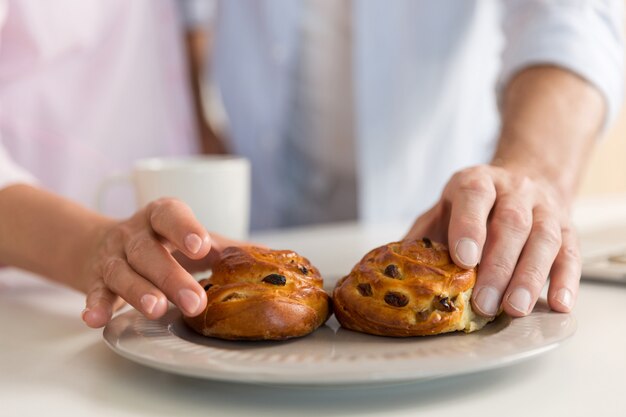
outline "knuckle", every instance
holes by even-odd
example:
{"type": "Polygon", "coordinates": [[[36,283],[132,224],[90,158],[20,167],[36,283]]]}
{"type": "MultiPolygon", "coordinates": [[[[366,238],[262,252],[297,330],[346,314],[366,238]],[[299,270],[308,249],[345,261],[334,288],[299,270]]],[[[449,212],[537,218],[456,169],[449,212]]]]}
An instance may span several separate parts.
{"type": "Polygon", "coordinates": [[[534,288],[541,289],[543,286],[547,278],[547,274],[539,267],[534,265],[527,265],[524,269],[522,273],[522,278],[525,282],[529,284],[530,288],[534,288]]]}
{"type": "Polygon", "coordinates": [[[145,207],[145,208],[149,213],[153,213],[159,210],[162,203],[163,198],[159,198],[148,203],[145,207]]]}
{"type": "Polygon", "coordinates": [[[576,233],[574,229],[569,225],[567,225],[561,228],[561,234],[562,244],[559,255],[559,258],[564,261],[569,262],[580,263],[581,261],[580,248],[576,233]]]}
{"type": "Polygon", "coordinates": [[[574,228],[569,224],[564,224],[566,225],[561,226],[561,233],[563,237],[564,242],[568,242],[569,245],[577,246],[578,244],[578,239],[577,234],[574,228]]]}
{"type": "Polygon", "coordinates": [[[152,238],[147,236],[142,236],[134,239],[129,243],[127,249],[126,254],[128,259],[131,264],[135,264],[147,258],[147,256],[154,243],[152,238]]]}
{"type": "MultiPolygon", "coordinates": [[[[109,258],[104,264],[102,270],[102,276],[104,283],[108,286],[115,281],[115,278],[120,275],[120,274],[123,269],[123,265],[124,261],[120,258],[109,258]]],[[[96,291],[102,291],[104,288],[100,288],[96,291]]]]}
{"type": "Polygon", "coordinates": [[[457,171],[452,175],[451,180],[458,183],[460,180],[472,172],[471,169],[472,168],[467,168],[457,171]]]}
{"type": "Polygon", "coordinates": [[[178,276],[177,271],[173,268],[167,268],[160,273],[156,280],[156,285],[165,292],[170,294],[174,294],[175,290],[179,285],[176,284],[178,280],[178,276]]]}
{"type": "Polygon", "coordinates": [[[154,201],[150,203],[148,210],[150,223],[153,224],[160,219],[166,219],[176,208],[180,206],[181,202],[174,198],[167,197],[163,197],[154,201]]]}
{"type": "Polygon", "coordinates": [[[511,263],[506,261],[504,258],[498,257],[498,258],[490,260],[488,264],[485,269],[489,270],[489,275],[493,276],[496,280],[500,281],[509,280],[512,276],[513,271],[514,267],[511,263]]]}
{"type": "Polygon", "coordinates": [[[513,230],[519,232],[528,232],[531,228],[531,215],[529,211],[518,205],[507,205],[499,208],[494,217],[494,222],[495,222],[513,230]]]}
{"type": "Polygon", "coordinates": [[[530,189],[533,188],[534,184],[533,179],[532,181],[530,177],[524,175],[520,175],[520,176],[515,177],[513,181],[514,186],[517,190],[521,190],[525,191],[530,189]]]}
{"type": "Polygon", "coordinates": [[[177,206],[180,202],[180,201],[174,198],[168,197],[163,197],[154,201],[152,204],[154,204],[153,208],[157,211],[166,212],[170,211],[173,207],[177,206]]]}
{"type": "Polygon", "coordinates": [[[562,243],[561,227],[555,222],[548,220],[537,220],[533,225],[532,233],[536,235],[537,238],[551,246],[555,246],[560,247],[562,243]]]}
{"type": "Polygon", "coordinates": [[[543,200],[543,204],[545,207],[546,211],[556,213],[561,213],[563,210],[563,205],[559,203],[559,202],[554,192],[547,191],[545,188],[540,190],[540,195],[543,200]]]}
{"type": "Polygon", "coordinates": [[[492,196],[495,192],[493,185],[489,177],[481,175],[465,175],[467,176],[460,177],[458,181],[458,188],[460,192],[461,192],[483,196],[492,196]]]}
{"type": "Polygon", "coordinates": [[[106,231],[100,245],[99,249],[101,253],[101,256],[105,256],[109,254],[119,253],[124,246],[124,242],[126,242],[130,237],[130,233],[129,229],[122,224],[118,224],[111,228],[106,231]]]}
{"type": "Polygon", "coordinates": [[[484,164],[474,166],[470,167],[465,170],[467,173],[471,173],[482,177],[489,177],[491,172],[491,166],[484,164]]]}
{"type": "Polygon", "coordinates": [[[89,302],[102,297],[107,287],[103,277],[102,278],[102,279],[97,280],[95,284],[90,289],[87,294],[87,300],[89,304],[89,302]]]}
{"type": "Polygon", "coordinates": [[[560,257],[563,261],[568,262],[580,263],[581,261],[580,251],[578,245],[563,245],[560,252],[560,257]]]}

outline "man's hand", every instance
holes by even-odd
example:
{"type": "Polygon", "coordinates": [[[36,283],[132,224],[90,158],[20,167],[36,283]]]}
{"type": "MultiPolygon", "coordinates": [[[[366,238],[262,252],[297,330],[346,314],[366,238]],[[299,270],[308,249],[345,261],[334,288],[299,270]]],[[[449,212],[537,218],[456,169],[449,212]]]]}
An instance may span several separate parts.
{"type": "Polygon", "coordinates": [[[572,73],[556,67],[538,66],[524,69],[508,84],[502,102],[502,128],[497,148],[491,164],[469,168],[456,173],[447,184],[439,202],[416,221],[407,237],[431,236],[448,243],[454,263],[462,267],[471,267],[480,263],[476,285],[472,297],[473,305],[480,314],[491,317],[501,307],[509,314],[516,317],[530,314],[549,275],[548,301],[551,308],[562,313],[570,311],[576,298],[581,267],[581,263],[576,236],[569,219],[569,211],[585,164],[604,120],[605,108],[603,98],[594,86],[572,73]]]}
{"type": "Polygon", "coordinates": [[[484,165],[466,169],[455,174],[445,188],[441,199],[435,206],[416,221],[406,238],[419,238],[426,236],[449,243],[452,258],[457,265],[468,268],[474,267],[480,262],[477,280],[472,299],[474,308],[480,315],[491,316],[496,314],[501,305],[506,312],[515,317],[524,316],[533,309],[549,274],[551,278],[548,295],[548,301],[551,308],[562,313],[570,311],[577,294],[581,263],[575,234],[569,222],[566,206],[552,186],[495,166],[484,165]]]}

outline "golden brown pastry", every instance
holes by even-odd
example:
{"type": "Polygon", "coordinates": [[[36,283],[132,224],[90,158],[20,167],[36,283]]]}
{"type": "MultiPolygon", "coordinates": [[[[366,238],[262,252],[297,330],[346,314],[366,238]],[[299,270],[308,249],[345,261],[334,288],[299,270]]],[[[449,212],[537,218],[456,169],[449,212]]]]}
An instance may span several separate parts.
{"type": "Polygon", "coordinates": [[[447,246],[425,239],[391,243],[372,250],[354,267],[349,275],[341,279],[336,285],[333,298],[335,314],[341,325],[349,329],[376,335],[400,337],[431,335],[460,330],[470,332],[480,329],[491,320],[475,315],[471,308],[470,298],[476,277],[476,269],[465,270],[455,265],[451,260],[447,246]]]}
{"type": "Polygon", "coordinates": [[[286,250],[272,250],[255,247],[231,247],[225,249],[219,262],[214,266],[211,278],[200,281],[206,291],[208,303],[203,313],[195,317],[184,317],[187,324],[199,333],[208,336],[232,340],[280,340],[307,335],[323,324],[331,314],[330,297],[322,288],[323,282],[318,270],[305,258],[292,251],[286,250]]]}

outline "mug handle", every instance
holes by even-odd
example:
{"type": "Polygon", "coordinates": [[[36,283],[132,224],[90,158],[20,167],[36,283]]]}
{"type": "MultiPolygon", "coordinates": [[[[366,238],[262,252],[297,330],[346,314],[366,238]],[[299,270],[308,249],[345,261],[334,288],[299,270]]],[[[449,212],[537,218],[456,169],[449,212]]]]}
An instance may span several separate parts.
{"type": "Polygon", "coordinates": [[[98,186],[96,197],[96,207],[99,213],[105,213],[106,194],[112,187],[124,185],[132,185],[132,175],[129,173],[115,173],[105,178],[98,186]]]}

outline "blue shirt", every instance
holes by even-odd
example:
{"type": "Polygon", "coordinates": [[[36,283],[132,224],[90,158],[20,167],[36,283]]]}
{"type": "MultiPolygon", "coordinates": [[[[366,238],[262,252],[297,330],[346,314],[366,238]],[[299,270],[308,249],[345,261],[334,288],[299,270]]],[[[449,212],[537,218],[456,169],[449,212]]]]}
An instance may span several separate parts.
{"type": "MultiPolygon", "coordinates": [[[[352,2],[355,139],[359,219],[370,222],[410,221],[437,201],[444,185],[455,171],[473,165],[488,162],[493,153],[499,134],[498,96],[503,87],[520,69],[539,64],[550,64],[566,68],[594,84],[607,100],[607,125],[619,112],[623,91],[623,1],[619,0],[421,0],[356,0],[352,2]]],[[[229,129],[237,152],[251,158],[253,170],[252,226],[257,229],[290,225],[291,213],[301,210],[311,187],[292,187],[294,178],[302,179],[300,165],[290,163],[287,129],[294,68],[297,62],[303,6],[301,2],[290,0],[228,0],[217,3],[215,19],[214,73],[229,121],[229,129]]],[[[334,180],[320,172],[310,180],[331,188],[334,180]]]]}

